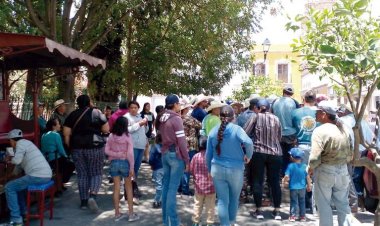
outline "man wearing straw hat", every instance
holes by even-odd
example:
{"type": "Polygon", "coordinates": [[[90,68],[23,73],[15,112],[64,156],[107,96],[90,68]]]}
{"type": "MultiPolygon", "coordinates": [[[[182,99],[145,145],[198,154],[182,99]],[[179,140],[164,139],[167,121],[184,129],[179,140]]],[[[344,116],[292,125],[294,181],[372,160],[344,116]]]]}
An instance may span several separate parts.
{"type": "Polygon", "coordinates": [[[208,135],[213,128],[218,125],[221,124],[221,121],[219,117],[220,113],[220,108],[224,106],[226,106],[226,104],[215,100],[211,102],[211,105],[205,110],[209,113],[208,114],[204,119],[202,122],[202,130],[204,130],[205,135],[208,136],[208,135]]]}
{"type": "Polygon", "coordinates": [[[52,113],[51,118],[58,118],[60,121],[61,125],[63,125],[67,116],[67,106],[65,106],[69,103],[67,103],[62,99],[60,99],[54,102],[53,115],[52,113]]]}
{"type": "Polygon", "coordinates": [[[191,116],[195,118],[201,123],[207,114],[206,109],[208,105],[208,97],[203,95],[199,95],[195,100],[194,105],[193,103],[194,109],[191,114],[191,116]]]}

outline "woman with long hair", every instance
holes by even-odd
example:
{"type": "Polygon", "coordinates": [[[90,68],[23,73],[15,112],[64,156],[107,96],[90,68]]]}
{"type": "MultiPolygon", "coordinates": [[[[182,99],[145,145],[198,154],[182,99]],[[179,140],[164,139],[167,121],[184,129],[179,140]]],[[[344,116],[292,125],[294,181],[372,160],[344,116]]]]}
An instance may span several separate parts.
{"type": "Polygon", "coordinates": [[[208,170],[212,177],[218,198],[218,213],[221,225],[226,226],[235,225],[239,202],[240,193],[243,185],[244,167],[244,162],[249,162],[253,152],[253,145],[252,141],[241,127],[230,122],[234,119],[234,109],[230,106],[223,106],[220,112],[221,124],[212,129],[208,137],[206,156],[206,161],[208,170]],[[245,150],[243,150],[242,145],[244,145],[245,150]]]}

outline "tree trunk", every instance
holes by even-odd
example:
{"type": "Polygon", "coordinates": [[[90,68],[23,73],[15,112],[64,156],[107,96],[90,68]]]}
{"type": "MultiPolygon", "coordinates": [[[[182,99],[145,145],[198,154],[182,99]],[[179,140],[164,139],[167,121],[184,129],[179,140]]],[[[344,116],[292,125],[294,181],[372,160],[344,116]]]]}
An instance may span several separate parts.
{"type": "Polygon", "coordinates": [[[133,36],[132,20],[128,21],[127,43],[126,45],[127,49],[127,68],[126,72],[127,82],[127,97],[128,101],[132,100],[133,96],[133,89],[134,77],[133,68],[132,63],[133,65],[132,54],[132,34],[133,36]]]}
{"type": "MultiPolygon", "coordinates": [[[[374,226],[379,226],[380,224],[380,200],[379,201],[375,213],[375,215],[374,226]]],[[[378,172],[374,175],[376,175],[377,185],[378,195],[379,199],[380,199],[380,168],[378,168],[378,172]]]]}
{"type": "Polygon", "coordinates": [[[58,89],[58,97],[59,99],[63,99],[67,102],[69,103],[68,111],[70,111],[74,109],[75,105],[75,86],[74,88],[75,82],[75,78],[73,73],[72,72],[71,68],[57,68],[55,71],[56,74],[59,82],[58,89]]]}

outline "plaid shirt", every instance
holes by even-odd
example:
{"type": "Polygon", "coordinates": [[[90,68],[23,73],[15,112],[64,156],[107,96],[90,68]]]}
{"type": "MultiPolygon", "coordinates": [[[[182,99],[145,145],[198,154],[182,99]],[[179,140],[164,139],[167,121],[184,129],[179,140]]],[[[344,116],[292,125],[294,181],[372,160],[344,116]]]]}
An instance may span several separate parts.
{"type": "Polygon", "coordinates": [[[194,156],[190,164],[190,171],[193,175],[194,176],[195,188],[197,194],[204,195],[214,194],[215,190],[212,179],[208,174],[208,170],[206,164],[205,151],[201,151],[194,156]]]}

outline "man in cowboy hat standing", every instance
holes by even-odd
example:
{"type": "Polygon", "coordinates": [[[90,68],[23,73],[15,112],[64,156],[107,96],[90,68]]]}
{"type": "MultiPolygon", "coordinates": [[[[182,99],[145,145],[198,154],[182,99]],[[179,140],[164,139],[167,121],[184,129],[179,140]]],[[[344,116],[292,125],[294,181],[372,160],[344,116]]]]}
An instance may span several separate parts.
{"type": "Polygon", "coordinates": [[[54,102],[54,111],[52,115],[51,114],[51,118],[58,118],[60,121],[61,125],[63,125],[67,116],[67,111],[66,113],[67,107],[66,105],[69,103],[67,103],[62,99],[60,99],[54,102]]]}
{"type": "Polygon", "coordinates": [[[219,117],[221,107],[226,106],[226,104],[215,100],[211,102],[211,104],[206,110],[208,113],[208,115],[206,116],[202,122],[202,130],[204,130],[205,135],[208,136],[208,135],[213,128],[218,125],[221,124],[221,121],[219,117]]]}
{"type": "Polygon", "coordinates": [[[195,118],[201,123],[207,114],[206,109],[208,105],[208,98],[205,96],[201,95],[197,97],[193,105],[194,106],[194,110],[192,111],[191,116],[195,118]]]}

